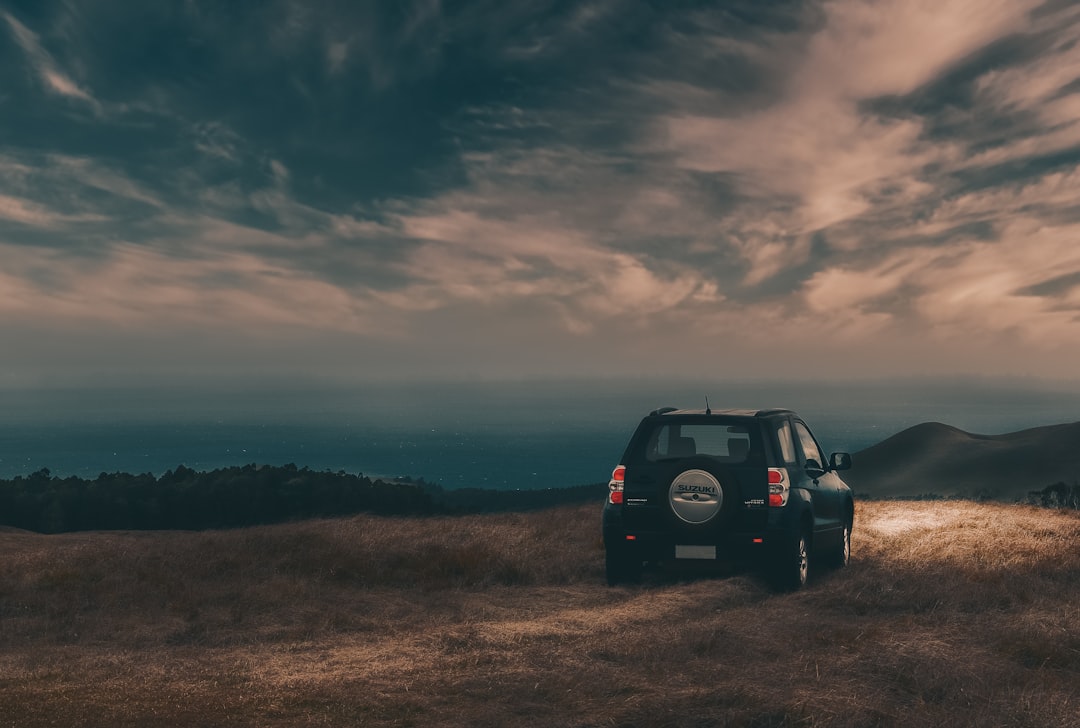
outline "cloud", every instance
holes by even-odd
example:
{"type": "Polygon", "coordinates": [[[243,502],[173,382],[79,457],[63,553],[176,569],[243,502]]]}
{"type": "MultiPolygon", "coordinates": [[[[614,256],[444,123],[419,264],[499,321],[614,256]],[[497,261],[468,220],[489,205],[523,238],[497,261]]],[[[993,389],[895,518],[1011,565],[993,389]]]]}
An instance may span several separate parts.
{"type": "Polygon", "coordinates": [[[453,304],[454,300],[480,300],[496,305],[505,298],[526,298],[556,304],[574,330],[583,331],[591,327],[584,322],[597,316],[631,315],[674,307],[700,287],[701,279],[690,275],[661,278],[632,257],[605,249],[579,230],[561,226],[557,217],[524,214],[507,219],[494,219],[461,209],[462,198],[455,198],[454,210],[441,214],[405,216],[399,220],[404,235],[427,241],[406,263],[412,278],[425,282],[419,286],[426,294],[417,296],[409,289],[400,294],[403,299],[428,302],[425,307],[453,304]]]}
{"type": "Polygon", "coordinates": [[[282,186],[287,185],[289,178],[289,172],[283,163],[277,160],[271,160],[270,163],[271,172],[274,180],[277,185],[282,186]]]}
{"type": "Polygon", "coordinates": [[[216,121],[196,122],[189,132],[194,138],[194,145],[197,150],[206,156],[236,163],[241,161],[243,141],[235,132],[220,122],[216,121]]]}
{"type": "Polygon", "coordinates": [[[305,3],[289,3],[292,12],[302,14],[304,21],[294,23],[289,38],[290,46],[302,47],[313,38],[320,50],[323,71],[331,78],[345,81],[362,78],[375,90],[381,91],[432,73],[439,65],[445,31],[445,20],[441,0],[404,0],[391,6],[376,2],[358,2],[343,6],[314,8],[305,3]]]}
{"type": "MultiPolygon", "coordinates": [[[[618,319],[654,322],[677,312],[721,330],[747,319],[776,331],[801,329],[806,336],[853,338],[942,323],[950,317],[932,313],[938,266],[946,266],[958,281],[963,270],[998,291],[992,268],[981,267],[983,242],[957,237],[959,227],[983,222],[996,231],[1005,215],[1017,215],[1044,199],[1046,209],[1061,209],[1072,193],[1070,174],[1039,178],[1028,190],[996,186],[984,194],[957,186],[949,175],[972,162],[961,143],[928,139],[926,122],[917,115],[881,116],[861,104],[876,96],[912,94],[937,80],[982,47],[1023,26],[1030,5],[955,3],[939,12],[937,6],[836,1],[828,6],[823,25],[805,42],[803,56],[778,55],[796,73],[769,104],[719,105],[707,116],[660,112],[656,127],[645,113],[636,122],[663,133],[647,142],[644,151],[673,153],[673,167],[651,162],[648,176],[617,174],[619,162],[643,151],[636,141],[606,151],[540,146],[463,155],[470,190],[429,203],[445,213],[401,217],[403,233],[430,242],[409,263],[410,276],[425,279],[424,294],[410,297],[425,309],[452,305],[456,297],[494,302],[518,295],[557,305],[567,326],[578,332],[594,330],[587,322],[618,319]],[[724,178],[732,194],[722,206],[698,193],[703,181],[724,178]],[[526,285],[512,278],[515,265],[537,270],[529,255],[553,271],[526,285]],[[897,50],[926,45],[926,52],[908,63],[897,50]],[[829,317],[829,324],[798,313],[800,304],[829,317]],[[772,290],[773,304],[757,298],[757,291],[772,290]],[[535,213],[537,209],[559,209],[558,216],[535,213]],[[788,289],[763,286],[782,280],[788,289]]],[[[485,130],[561,129],[566,140],[579,120],[567,109],[564,116],[487,108],[473,111],[485,130]]],[[[634,92],[707,108],[706,88],[647,79],[634,92]]],[[[782,38],[765,36],[754,43],[717,43],[713,46],[768,64],[770,55],[758,50],[782,38]]],[[[1038,64],[1021,67],[1024,75],[1041,73],[1038,64]]]]}
{"type": "Polygon", "coordinates": [[[326,54],[328,70],[331,75],[336,74],[342,71],[349,54],[349,46],[347,42],[333,41],[328,44],[326,50],[326,54]]]}
{"type": "Polygon", "coordinates": [[[1015,291],[1017,295],[1062,298],[1067,302],[1075,300],[1074,294],[1080,283],[1080,272],[1072,272],[1061,275],[1056,275],[1050,278],[1015,291]]]}
{"type": "Polygon", "coordinates": [[[704,372],[713,353],[748,372],[782,360],[782,341],[805,347],[817,371],[832,371],[828,360],[910,364],[919,349],[966,363],[1022,340],[1033,351],[1075,350],[1080,262],[1068,246],[1080,231],[1079,10],[1067,4],[958,0],[833,0],[823,3],[654,4],[625,1],[444,4],[433,0],[312,6],[290,0],[231,13],[191,2],[173,18],[153,10],[141,21],[155,48],[94,43],[130,26],[95,8],[39,14],[41,37],[5,12],[15,60],[28,63],[33,85],[12,83],[12,140],[0,156],[0,241],[4,262],[0,305],[12,321],[92,322],[102,331],[147,332],[164,326],[278,333],[287,347],[300,330],[357,339],[380,351],[392,339],[421,359],[428,339],[466,368],[473,350],[510,362],[551,361],[578,372],[577,358],[603,372],[610,356],[628,371],[654,366],[655,351],[677,349],[704,372]],[[56,113],[57,98],[95,110],[95,116],[56,113]],[[525,347],[510,357],[503,341],[525,347]],[[132,52],[147,62],[132,69],[132,52]]]}
{"type": "Polygon", "coordinates": [[[21,224],[42,227],[52,227],[62,219],[52,214],[45,208],[32,202],[5,195],[0,195],[0,219],[16,222],[21,224]]]}
{"type": "Polygon", "coordinates": [[[826,5],[825,27],[811,40],[807,56],[791,83],[800,94],[850,100],[887,95],[905,95],[932,81],[952,65],[983,46],[1027,24],[1028,14],[1042,3],[1038,0],[953,0],[944,3],[931,0],[835,0],[826,5]]]}
{"type": "Polygon", "coordinates": [[[55,252],[33,251],[1,246],[7,268],[0,282],[0,309],[10,314],[31,312],[51,322],[87,322],[142,330],[151,321],[155,328],[178,325],[220,328],[224,320],[230,329],[246,328],[265,332],[277,327],[305,327],[313,325],[333,331],[370,332],[375,324],[367,318],[364,303],[341,289],[300,272],[267,262],[263,257],[237,252],[206,251],[199,257],[188,251],[183,257],[127,244],[113,246],[107,255],[94,261],[67,257],[55,252]]]}
{"type": "Polygon", "coordinates": [[[921,276],[923,293],[916,300],[917,309],[927,320],[952,332],[968,335],[1007,333],[1029,343],[1038,343],[1053,348],[1072,340],[1080,318],[1071,287],[1055,295],[1027,296],[1023,291],[1062,274],[1080,272],[1080,252],[1074,243],[1080,231],[1080,224],[1051,227],[1036,219],[1016,217],[1002,230],[1002,242],[995,244],[972,244],[961,250],[952,263],[925,270],[921,276]]]}
{"type": "Polygon", "coordinates": [[[48,208],[33,201],[0,194],[0,219],[31,227],[45,229],[60,229],[75,223],[100,222],[106,220],[104,216],[92,213],[72,214],[66,214],[48,208]]]}
{"type": "Polygon", "coordinates": [[[55,94],[85,103],[97,113],[101,113],[101,105],[89,92],[81,87],[68,75],[61,70],[53,57],[42,46],[37,35],[30,30],[9,13],[3,11],[0,15],[7,23],[14,38],[25,54],[33,69],[46,89],[55,94]]]}
{"type": "Polygon", "coordinates": [[[124,174],[90,158],[56,154],[47,156],[46,167],[37,172],[49,175],[53,185],[62,184],[62,180],[89,188],[105,192],[118,199],[141,203],[156,208],[162,208],[166,205],[158,196],[141,184],[124,174]]]}
{"type": "Polygon", "coordinates": [[[946,246],[930,245],[893,251],[879,264],[864,268],[835,266],[819,272],[808,281],[802,293],[809,308],[818,316],[854,321],[869,315],[879,323],[883,314],[899,329],[920,330],[942,347],[961,341],[1007,339],[1053,350],[1074,340],[1080,317],[1080,292],[1075,284],[1080,272],[1080,252],[1074,244],[1080,232],[1080,222],[1051,227],[1035,218],[1016,215],[1000,232],[1000,239],[993,241],[967,240],[946,246]]]}
{"type": "MultiPolygon", "coordinates": [[[[1034,3],[984,2],[921,3],[839,0],[826,5],[823,26],[813,34],[800,58],[780,53],[790,80],[777,96],[746,111],[722,107],[709,114],[668,112],[654,148],[669,151],[682,168],[737,176],[746,214],[730,220],[731,234],[750,266],[745,283],[755,285],[805,260],[806,237],[820,231],[838,230],[825,236],[831,247],[852,250],[876,245],[867,235],[895,237],[892,230],[851,232],[849,226],[883,216],[913,215],[943,193],[937,169],[959,169],[979,163],[966,153],[963,139],[933,140],[927,137],[927,120],[917,114],[881,116],[863,103],[880,97],[909,95],[937,79],[980,48],[1022,27],[1034,3]]],[[[1017,86],[1044,73],[1041,64],[1012,69],[1009,81],[992,82],[979,75],[982,84],[1017,86]]],[[[679,100],[686,93],[675,88],[671,98],[679,100]]]]}
{"type": "Polygon", "coordinates": [[[539,57],[565,52],[567,48],[590,40],[594,36],[590,33],[612,16],[625,9],[625,4],[616,0],[594,0],[572,5],[564,12],[560,12],[547,3],[547,7],[541,6],[546,13],[536,13],[530,18],[521,10],[522,6],[513,7],[511,3],[504,9],[502,22],[512,31],[504,35],[507,39],[501,51],[506,57],[517,60],[534,60],[539,57]],[[521,33],[523,27],[532,32],[521,33]]]}
{"type": "MultiPolygon", "coordinates": [[[[18,194],[0,194],[0,219],[43,230],[52,231],[58,236],[65,236],[77,227],[80,239],[92,236],[105,224],[133,217],[144,217],[146,209],[163,207],[164,203],[152,192],[126,175],[93,159],[59,154],[25,154],[18,158],[0,154],[0,178],[6,189],[18,194]]],[[[70,237],[55,237],[55,244],[61,246],[70,245],[70,237]]]]}

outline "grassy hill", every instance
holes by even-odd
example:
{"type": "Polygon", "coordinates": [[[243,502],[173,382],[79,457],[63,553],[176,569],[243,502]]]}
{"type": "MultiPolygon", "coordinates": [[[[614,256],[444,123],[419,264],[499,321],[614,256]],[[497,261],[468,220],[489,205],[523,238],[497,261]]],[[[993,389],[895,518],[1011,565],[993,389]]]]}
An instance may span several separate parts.
{"type": "Polygon", "coordinates": [[[903,431],[855,455],[853,469],[843,477],[859,493],[875,497],[915,496],[932,493],[945,496],[980,497],[1009,501],[1025,498],[1029,491],[1039,490],[1058,482],[1072,483],[1080,479],[1080,422],[1029,429],[1014,433],[994,436],[973,434],[939,423],[924,423],[903,431]]]}
{"type": "Polygon", "coordinates": [[[950,502],[859,502],[849,569],[817,574],[804,592],[775,595],[750,575],[684,580],[679,574],[651,574],[640,586],[604,587],[598,504],[523,513],[427,517],[360,516],[222,531],[90,532],[48,535],[5,529],[0,541],[0,725],[35,726],[758,726],[1077,726],[1080,701],[1080,514],[1015,505],[950,502]]]}

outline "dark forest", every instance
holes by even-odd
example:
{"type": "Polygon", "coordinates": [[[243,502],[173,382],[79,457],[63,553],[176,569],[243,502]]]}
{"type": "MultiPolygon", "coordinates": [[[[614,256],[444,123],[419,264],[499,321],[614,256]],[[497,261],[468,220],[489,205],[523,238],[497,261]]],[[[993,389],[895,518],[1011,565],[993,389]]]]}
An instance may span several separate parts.
{"type": "Polygon", "coordinates": [[[360,474],[312,470],[289,464],[283,466],[247,465],[198,472],[182,465],[156,478],[153,474],[103,473],[93,480],[53,476],[48,469],[0,482],[0,525],[47,533],[94,530],[130,530],[165,529],[196,530],[240,527],[315,518],[368,513],[384,515],[432,515],[523,510],[596,500],[599,508],[605,489],[601,484],[555,489],[500,491],[468,488],[448,490],[420,479],[375,480],[360,474]]]}

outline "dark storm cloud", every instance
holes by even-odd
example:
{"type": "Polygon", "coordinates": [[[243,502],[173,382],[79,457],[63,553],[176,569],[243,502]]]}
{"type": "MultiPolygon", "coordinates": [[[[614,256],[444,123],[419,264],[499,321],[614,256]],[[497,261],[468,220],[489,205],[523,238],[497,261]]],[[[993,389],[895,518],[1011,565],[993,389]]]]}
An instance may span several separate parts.
{"type": "MultiPolygon", "coordinates": [[[[128,3],[106,2],[57,7],[40,38],[41,48],[58,47],[50,56],[80,70],[83,83],[113,123],[88,125],[71,134],[71,118],[56,118],[47,96],[6,110],[21,147],[45,147],[68,154],[106,155],[142,181],[167,185],[168,180],[154,179],[154,172],[201,165],[208,150],[219,150],[218,163],[230,162],[230,177],[257,186],[268,149],[294,172],[298,194],[338,205],[353,199],[419,193],[429,186],[416,169],[433,167],[453,151],[440,127],[443,118],[461,104],[484,102],[491,77],[479,64],[442,64],[439,33],[425,28],[440,18],[424,21],[423,10],[432,3],[343,3],[338,8],[324,3],[311,10],[305,3],[128,3]],[[214,131],[228,138],[228,145],[176,143],[190,137],[202,137],[214,131]]],[[[8,74],[17,74],[26,63],[10,63],[8,74]]],[[[29,64],[41,66],[41,58],[26,53],[29,64]]]]}

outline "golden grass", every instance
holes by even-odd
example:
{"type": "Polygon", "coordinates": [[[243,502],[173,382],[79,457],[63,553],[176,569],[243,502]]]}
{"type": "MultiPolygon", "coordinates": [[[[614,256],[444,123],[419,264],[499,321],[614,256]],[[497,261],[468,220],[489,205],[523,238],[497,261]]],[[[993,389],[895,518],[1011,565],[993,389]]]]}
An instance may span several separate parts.
{"type": "Polygon", "coordinates": [[[685,575],[651,574],[638,587],[604,587],[598,506],[564,508],[536,513],[421,519],[361,517],[217,532],[38,534],[0,531],[0,726],[139,726],[533,725],[538,726],[1079,726],[1080,711],[1080,514],[1018,506],[956,502],[875,502],[859,504],[850,568],[818,575],[803,592],[776,595],[751,575],[688,579],[685,575]]]}

